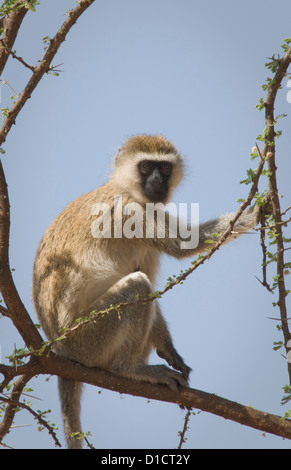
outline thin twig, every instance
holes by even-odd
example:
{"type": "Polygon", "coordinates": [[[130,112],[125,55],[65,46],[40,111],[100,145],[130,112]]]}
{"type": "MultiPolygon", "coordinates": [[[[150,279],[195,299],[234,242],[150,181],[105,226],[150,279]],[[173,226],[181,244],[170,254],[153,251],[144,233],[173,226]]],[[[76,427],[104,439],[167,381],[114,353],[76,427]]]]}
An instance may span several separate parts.
{"type": "MultiPolygon", "coordinates": [[[[280,318],[266,317],[269,319],[277,321],[284,321],[280,318]]],[[[291,320],[291,316],[290,318],[288,318],[285,319],[283,320],[287,322],[291,320]]]]}
{"type": "Polygon", "coordinates": [[[3,316],[7,317],[11,317],[10,316],[8,309],[0,305],[0,312],[3,316]]]}
{"type": "Polygon", "coordinates": [[[17,60],[23,65],[27,68],[34,72],[35,68],[34,66],[31,66],[20,57],[16,55],[15,51],[14,51],[6,46],[5,47],[4,40],[2,39],[0,39],[1,46],[0,47],[5,48],[7,51],[9,55],[10,53],[12,57],[17,60]]]}
{"type": "Polygon", "coordinates": [[[267,281],[267,247],[265,241],[265,234],[266,230],[262,228],[265,226],[266,218],[265,214],[261,214],[261,226],[262,224],[260,235],[260,242],[262,250],[262,258],[263,256],[262,265],[263,281],[260,281],[256,276],[256,278],[269,292],[273,293],[272,289],[267,281]]]}
{"type": "Polygon", "coordinates": [[[186,414],[184,419],[184,423],[183,430],[180,432],[179,433],[180,437],[180,441],[178,447],[178,449],[181,449],[184,442],[185,443],[187,439],[186,437],[185,439],[185,435],[187,431],[189,428],[189,422],[191,414],[191,409],[189,409],[186,414]]]}
{"type": "MultiPolygon", "coordinates": [[[[266,225],[262,224],[261,227],[255,227],[254,230],[259,231],[263,231],[275,228],[279,225],[283,226],[288,224],[291,220],[291,218],[290,218],[286,220],[283,220],[280,222],[270,225],[266,225]]],[[[283,214],[284,213],[280,214],[283,215],[283,214]]]]}
{"type": "Polygon", "coordinates": [[[286,214],[290,209],[291,211],[291,206],[289,206],[285,211],[281,213],[281,216],[286,214]]]}
{"type": "MultiPolygon", "coordinates": [[[[24,403],[19,401],[19,399],[16,399],[8,398],[4,396],[0,396],[0,401],[9,404],[7,405],[11,407],[11,414],[15,415],[17,408],[21,408],[27,411],[38,421],[41,426],[47,429],[49,433],[52,437],[54,441],[56,446],[61,447],[61,445],[52,426],[42,417],[40,412],[36,412],[28,405],[24,403]]],[[[0,429],[0,440],[2,440],[1,437],[1,428],[2,424],[1,422],[0,429]]],[[[10,430],[12,426],[10,424],[9,428],[10,430]]]]}

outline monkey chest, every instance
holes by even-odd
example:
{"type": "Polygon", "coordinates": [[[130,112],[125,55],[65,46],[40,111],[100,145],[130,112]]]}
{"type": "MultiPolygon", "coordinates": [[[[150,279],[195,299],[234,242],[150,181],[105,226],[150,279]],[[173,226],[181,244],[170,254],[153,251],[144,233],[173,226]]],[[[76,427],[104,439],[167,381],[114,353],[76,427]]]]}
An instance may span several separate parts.
{"type": "Polygon", "coordinates": [[[137,271],[145,272],[153,283],[155,278],[159,262],[159,255],[157,251],[141,242],[140,243],[128,240],[120,240],[119,243],[110,244],[109,249],[111,259],[120,273],[124,275],[137,271]]]}

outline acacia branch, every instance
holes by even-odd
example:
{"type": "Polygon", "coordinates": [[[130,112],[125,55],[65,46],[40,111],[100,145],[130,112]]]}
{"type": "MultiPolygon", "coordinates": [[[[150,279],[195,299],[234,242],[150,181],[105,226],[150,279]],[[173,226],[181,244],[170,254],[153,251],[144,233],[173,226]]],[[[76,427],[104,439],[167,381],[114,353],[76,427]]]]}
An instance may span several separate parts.
{"type": "MultiPolygon", "coordinates": [[[[277,254],[277,267],[278,289],[279,293],[278,304],[280,310],[282,329],[286,353],[291,349],[286,346],[291,337],[287,319],[287,313],[286,298],[287,294],[284,277],[284,241],[282,227],[283,224],[279,196],[276,173],[275,146],[275,141],[276,133],[274,127],[275,120],[274,111],[274,105],[278,90],[291,62],[291,46],[282,58],[278,60],[278,68],[274,78],[269,88],[266,100],[264,104],[265,108],[265,119],[267,132],[265,142],[266,142],[267,150],[269,177],[269,191],[271,202],[273,215],[275,223],[277,254]]],[[[291,365],[287,360],[287,365],[289,377],[289,382],[291,385],[291,365]]]]}
{"type": "Polygon", "coordinates": [[[41,347],[43,340],[31,319],[26,309],[21,300],[13,280],[10,267],[9,258],[9,244],[10,222],[10,209],[7,185],[2,165],[0,160],[0,290],[7,308],[4,311],[1,306],[2,315],[5,311],[9,312],[9,316],[17,329],[23,338],[27,346],[37,349],[41,347]]]}
{"type": "Polygon", "coordinates": [[[94,368],[88,368],[63,358],[53,356],[49,358],[41,358],[41,362],[48,373],[55,373],[57,368],[62,376],[69,379],[81,381],[89,384],[124,393],[151,399],[179,404],[187,408],[196,408],[248,426],[257,429],[290,439],[291,439],[291,420],[284,420],[280,417],[246,406],[237,403],[203,391],[187,388],[179,388],[177,392],[164,385],[152,384],[117,376],[110,372],[94,368]]]}
{"type": "Polygon", "coordinates": [[[291,439],[291,420],[285,419],[284,421],[281,417],[255,409],[251,407],[242,405],[219,396],[195,389],[179,387],[177,391],[173,391],[169,387],[162,385],[133,380],[128,378],[118,376],[110,372],[95,368],[88,368],[82,365],[57,356],[52,353],[48,358],[43,356],[38,359],[35,366],[34,366],[37,374],[41,368],[41,373],[56,374],[69,379],[86,383],[110,390],[132,395],[181,405],[187,408],[196,408],[256,429],[286,438],[291,439]]]}
{"type": "Polygon", "coordinates": [[[180,441],[178,447],[176,448],[181,449],[183,444],[184,443],[185,443],[187,439],[185,436],[185,435],[189,428],[189,422],[191,414],[191,409],[188,409],[184,419],[184,423],[183,430],[179,432],[180,437],[180,441]]]}
{"type": "MultiPolygon", "coordinates": [[[[30,366],[30,375],[44,374],[57,375],[72,380],[86,383],[103,388],[125,394],[171,403],[182,405],[186,408],[196,408],[256,429],[289,439],[291,439],[291,420],[287,419],[283,419],[279,416],[264,412],[203,391],[195,389],[179,387],[175,392],[165,385],[153,384],[141,381],[137,381],[116,375],[110,372],[96,368],[89,368],[51,353],[49,357],[44,356],[36,358],[30,366]]],[[[10,367],[10,374],[18,375],[24,371],[28,374],[27,370],[20,367],[18,372],[15,367],[10,367]]]]}

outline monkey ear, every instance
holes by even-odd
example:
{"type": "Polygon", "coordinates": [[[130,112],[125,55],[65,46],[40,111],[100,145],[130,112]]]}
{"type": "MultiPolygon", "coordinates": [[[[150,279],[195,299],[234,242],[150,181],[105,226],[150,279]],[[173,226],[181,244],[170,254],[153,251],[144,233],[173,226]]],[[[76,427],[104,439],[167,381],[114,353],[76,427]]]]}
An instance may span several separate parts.
{"type": "Polygon", "coordinates": [[[116,163],[118,159],[119,159],[121,155],[122,147],[119,147],[115,155],[115,163],[116,163]]]}

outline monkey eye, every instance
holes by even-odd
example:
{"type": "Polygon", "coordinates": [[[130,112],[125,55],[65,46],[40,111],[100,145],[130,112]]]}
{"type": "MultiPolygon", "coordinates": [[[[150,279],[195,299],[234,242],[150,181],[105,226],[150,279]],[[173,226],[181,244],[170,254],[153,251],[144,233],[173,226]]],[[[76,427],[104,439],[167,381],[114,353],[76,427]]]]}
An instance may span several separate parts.
{"type": "Polygon", "coordinates": [[[161,162],[159,166],[159,168],[162,174],[166,175],[170,175],[172,170],[172,164],[169,162],[161,162]]]}
{"type": "Polygon", "coordinates": [[[145,175],[150,174],[153,168],[154,164],[153,162],[145,160],[145,161],[140,162],[138,166],[141,173],[141,174],[145,175]]]}

